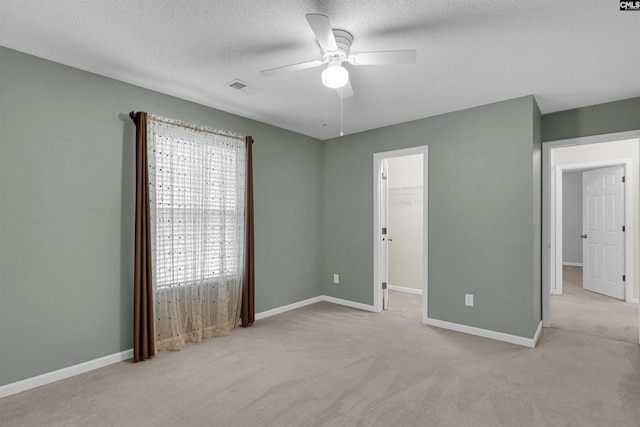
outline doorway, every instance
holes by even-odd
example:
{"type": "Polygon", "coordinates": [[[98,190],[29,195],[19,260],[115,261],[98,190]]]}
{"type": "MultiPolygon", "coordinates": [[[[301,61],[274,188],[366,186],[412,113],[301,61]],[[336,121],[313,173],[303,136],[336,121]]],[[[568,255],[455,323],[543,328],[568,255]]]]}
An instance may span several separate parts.
{"type": "MultiPolygon", "coordinates": [[[[409,275],[396,274],[397,280],[406,280],[398,286],[406,289],[414,289],[416,293],[422,293],[422,319],[424,324],[427,317],[428,252],[428,146],[422,146],[405,149],[375,153],[373,159],[374,215],[374,230],[373,234],[374,248],[374,310],[379,313],[383,308],[384,296],[388,294],[389,284],[389,252],[392,251],[392,260],[396,265],[396,270],[406,268],[412,270],[409,275]],[[421,242],[417,243],[421,246],[421,253],[415,259],[415,250],[408,248],[410,259],[397,259],[403,255],[395,253],[392,245],[402,244],[410,230],[401,229],[415,219],[416,210],[406,212],[405,225],[398,227],[396,218],[395,226],[398,233],[394,240],[393,219],[389,222],[389,204],[396,205],[402,204],[406,207],[413,208],[419,203],[421,207],[421,242]],[[401,169],[417,164],[421,164],[421,175],[416,183],[415,173],[404,173],[401,169]],[[390,173],[395,173],[395,179],[390,177],[390,173]]],[[[392,266],[390,277],[394,277],[394,267],[392,266]]]]}
{"type": "MultiPolygon", "coordinates": [[[[565,248],[565,241],[566,236],[563,215],[565,208],[563,201],[563,186],[565,174],[569,172],[595,173],[599,171],[609,169],[621,169],[621,176],[631,176],[632,159],[619,159],[621,160],[601,161],[585,163],[563,164],[556,165],[555,182],[554,212],[553,216],[555,220],[555,262],[552,268],[556,273],[550,290],[550,294],[563,294],[563,271],[565,248]]],[[[622,253],[618,258],[619,266],[615,279],[621,286],[620,290],[622,298],[616,297],[629,302],[634,302],[633,293],[633,210],[633,182],[625,183],[621,202],[628,209],[618,212],[621,217],[619,226],[624,225],[626,231],[622,234],[623,240],[617,249],[622,253]]],[[[586,239],[590,233],[584,229],[583,224],[585,222],[584,215],[589,215],[589,211],[581,210],[580,226],[582,239],[586,239]]],[[[596,265],[592,265],[591,271],[603,271],[596,265]]],[[[583,261],[589,266],[589,259],[585,254],[583,261]]],[[[587,276],[591,276],[587,270],[587,276]]]]}
{"type": "MultiPolygon", "coordinates": [[[[619,165],[623,165],[626,182],[624,193],[625,202],[624,217],[624,224],[626,228],[624,239],[624,274],[626,278],[624,288],[626,301],[633,303],[638,301],[638,286],[634,277],[639,267],[634,255],[639,238],[637,233],[638,225],[639,198],[637,196],[638,189],[634,185],[638,171],[638,152],[640,144],[640,131],[612,134],[543,143],[543,228],[545,232],[543,236],[543,326],[547,327],[551,326],[550,303],[551,295],[562,293],[563,276],[562,201],[562,176],[564,172],[601,168],[619,165]]],[[[640,324],[640,307],[636,309],[640,324]]]]}

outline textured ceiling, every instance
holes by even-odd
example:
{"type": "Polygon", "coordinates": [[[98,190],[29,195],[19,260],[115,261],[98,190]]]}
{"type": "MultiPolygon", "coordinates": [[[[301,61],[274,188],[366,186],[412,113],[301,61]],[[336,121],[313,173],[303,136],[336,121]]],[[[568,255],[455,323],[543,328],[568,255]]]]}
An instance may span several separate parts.
{"type": "Polygon", "coordinates": [[[328,123],[325,127],[325,90],[320,81],[321,67],[270,77],[261,76],[261,70],[320,58],[320,49],[305,19],[305,13],[326,13],[334,28],[349,30],[354,36],[352,51],[416,49],[419,57],[414,65],[348,67],[355,96],[344,100],[344,134],[348,134],[530,94],[534,94],[543,113],[640,96],[640,12],[621,12],[617,0],[475,0],[427,1],[357,0],[343,1],[279,0],[263,1],[159,0],[98,1],[0,0],[0,45],[322,139],[338,136],[340,129],[340,101],[333,91],[326,92],[328,123]],[[237,78],[260,90],[251,96],[224,85],[237,78]]]}

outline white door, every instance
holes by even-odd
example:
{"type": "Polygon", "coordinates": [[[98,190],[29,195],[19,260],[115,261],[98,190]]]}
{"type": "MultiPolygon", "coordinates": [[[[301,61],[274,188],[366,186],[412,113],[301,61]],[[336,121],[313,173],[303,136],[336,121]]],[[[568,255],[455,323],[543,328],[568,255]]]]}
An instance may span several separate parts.
{"type": "Polygon", "coordinates": [[[382,241],[380,251],[382,292],[383,302],[382,307],[385,311],[388,307],[388,244],[389,240],[388,223],[388,159],[382,159],[382,173],[380,185],[380,225],[382,229],[381,236],[382,241]]]}
{"type": "Polygon", "coordinates": [[[624,272],[624,197],[623,166],[615,166],[584,172],[583,176],[583,245],[583,288],[595,292],[623,300],[625,296],[623,276],[624,272]]]}

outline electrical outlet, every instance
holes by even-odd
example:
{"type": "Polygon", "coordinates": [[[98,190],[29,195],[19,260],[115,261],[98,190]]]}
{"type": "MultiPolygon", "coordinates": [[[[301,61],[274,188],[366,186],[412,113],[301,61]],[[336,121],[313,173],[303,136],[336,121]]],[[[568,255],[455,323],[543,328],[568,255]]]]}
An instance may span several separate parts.
{"type": "Polygon", "coordinates": [[[474,295],[472,294],[465,294],[465,306],[468,306],[473,307],[474,305],[474,295]]]}
{"type": "Polygon", "coordinates": [[[339,274],[334,274],[333,276],[333,280],[334,284],[339,284],[339,274]]]}

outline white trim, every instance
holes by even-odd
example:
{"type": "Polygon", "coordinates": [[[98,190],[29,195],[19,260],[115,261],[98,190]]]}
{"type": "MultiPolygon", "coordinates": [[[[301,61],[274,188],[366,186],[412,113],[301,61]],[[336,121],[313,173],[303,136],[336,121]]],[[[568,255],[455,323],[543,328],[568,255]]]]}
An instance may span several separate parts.
{"type": "MultiPolygon", "coordinates": [[[[569,139],[543,142],[542,147],[542,167],[543,195],[542,199],[543,211],[543,228],[544,232],[542,246],[543,253],[542,262],[542,284],[543,296],[542,301],[543,327],[550,327],[550,296],[554,287],[554,279],[555,279],[553,262],[556,256],[556,247],[555,243],[556,231],[552,214],[555,210],[555,198],[552,191],[554,184],[553,170],[550,164],[551,156],[551,149],[555,148],[632,139],[640,137],[640,130],[622,132],[569,139]]],[[[634,206],[630,203],[626,203],[625,212],[626,218],[629,209],[638,208],[639,200],[633,200],[634,206]]],[[[629,258],[632,254],[626,253],[625,257],[629,258]]],[[[640,322],[640,303],[639,305],[639,324],[640,322]]],[[[629,284],[633,285],[633,281],[629,280],[629,284]]],[[[631,178],[626,182],[633,182],[631,178]]],[[[633,270],[632,266],[629,270],[633,270]]]]}
{"type": "Polygon", "coordinates": [[[95,359],[75,365],[50,372],[5,385],[0,386],[0,398],[6,397],[15,394],[45,385],[64,379],[117,363],[133,358],[133,349],[129,349],[124,351],[95,359]]]}
{"type": "Polygon", "coordinates": [[[300,308],[306,306],[319,302],[324,301],[324,296],[319,296],[301,301],[276,308],[255,314],[255,320],[259,320],[279,314],[300,308]]]}
{"type": "Polygon", "coordinates": [[[631,304],[640,304],[640,299],[638,298],[630,298],[627,302],[631,304]]]}
{"type": "Polygon", "coordinates": [[[362,310],[375,312],[374,306],[355,302],[324,295],[315,297],[272,309],[255,314],[255,320],[259,320],[307,306],[320,302],[327,302],[350,307],[362,310]]]}
{"type": "Polygon", "coordinates": [[[557,167],[555,176],[552,180],[552,193],[555,194],[554,203],[555,208],[553,222],[555,225],[555,229],[552,233],[555,244],[555,256],[554,269],[556,273],[554,282],[553,283],[552,292],[555,294],[563,294],[563,273],[561,268],[556,267],[562,263],[563,251],[562,228],[563,224],[562,217],[563,200],[562,196],[563,192],[563,176],[562,169],[558,168],[557,167]]]}
{"type": "Polygon", "coordinates": [[[351,301],[333,297],[329,296],[323,296],[322,299],[323,301],[335,304],[349,307],[366,311],[375,312],[380,312],[372,305],[368,305],[351,301]]]}
{"type": "Polygon", "coordinates": [[[411,288],[392,285],[388,285],[388,289],[390,290],[408,293],[413,294],[423,295],[423,290],[421,289],[411,288]]]}
{"type": "Polygon", "coordinates": [[[424,145],[410,148],[374,153],[373,157],[373,258],[374,276],[373,285],[373,311],[378,312],[382,311],[382,290],[380,285],[381,269],[379,258],[381,250],[380,246],[381,240],[380,215],[379,211],[380,207],[380,180],[382,164],[382,160],[392,158],[419,154],[423,154],[423,282],[422,317],[425,324],[428,317],[428,229],[428,146],[424,145]]]}
{"type": "Polygon", "coordinates": [[[568,266],[583,267],[583,263],[571,262],[563,261],[562,264],[564,266],[568,266]]]}
{"type": "Polygon", "coordinates": [[[425,324],[468,334],[496,340],[531,348],[535,347],[542,328],[542,322],[539,322],[539,324],[533,338],[527,338],[484,329],[435,319],[431,318],[427,318],[425,324]]]}
{"type": "Polygon", "coordinates": [[[535,333],[533,339],[533,347],[534,349],[537,344],[538,340],[542,330],[542,321],[540,321],[538,325],[535,333]]]}

